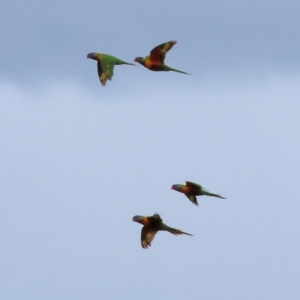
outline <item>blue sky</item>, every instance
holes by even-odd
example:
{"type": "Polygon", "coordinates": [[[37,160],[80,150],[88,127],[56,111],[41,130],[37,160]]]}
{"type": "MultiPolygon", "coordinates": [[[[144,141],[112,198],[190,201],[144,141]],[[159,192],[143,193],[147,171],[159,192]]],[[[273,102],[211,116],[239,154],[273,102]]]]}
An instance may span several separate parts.
{"type": "Polygon", "coordinates": [[[0,106],[1,157],[0,180],[1,260],[0,277],[1,299],[278,299],[300,299],[299,226],[299,198],[300,58],[299,1],[214,1],[180,1],[124,2],[112,0],[106,3],[95,1],[76,2],[58,1],[32,1],[30,5],[13,1],[0,3],[0,106]],[[112,54],[131,63],[135,56],[146,56],[155,45],[174,39],[178,42],[167,55],[165,62],[170,66],[194,74],[190,76],[169,72],[151,72],[140,66],[116,66],[113,79],[103,89],[97,77],[96,62],[86,59],[86,54],[94,51],[112,54]],[[130,221],[135,214],[150,215],[160,213],[164,223],[195,235],[177,237],[165,232],[158,232],[149,250],[140,247],[141,225],[130,221]],[[181,194],[171,190],[171,184],[195,181],[212,192],[223,195],[227,200],[198,196],[199,207],[194,206],[181,194]]]}

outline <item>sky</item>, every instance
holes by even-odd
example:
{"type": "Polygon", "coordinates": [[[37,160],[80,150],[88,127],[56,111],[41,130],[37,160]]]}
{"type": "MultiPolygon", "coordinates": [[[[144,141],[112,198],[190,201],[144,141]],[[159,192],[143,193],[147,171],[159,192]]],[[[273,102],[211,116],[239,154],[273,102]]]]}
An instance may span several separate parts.
{"type": "Polygon", "coordinates": [[[214,299],[219,300],[300,299],[300,239],[299,164],[300,142],[300,34],[300,1],[243,0],[219,1],[116,1],[32,1],[4,1],[0,3],[0,223],[0,299],[214,299]],[[115,66],[113,79],[103,88],[97,76],[96,62],[85,57],[90,52],[107,53],[132,63],[136,56],[146,56],[154,46],[172,40],[179,41],[167,54],[165,64],[192,74],[192,76],[171,72],[152,72],[141,66],[115,66]],[[151,215],[158,212],[166,224],[195,236],[175,236],[166,232],[158,232],[150,248],[144,250],[140,244],[141,225],[131,221],[134,215],[151,215]],[[195,206],[182,194],[171,190],[171,184],[193,181],[226,198],[198,197],[199,207],[195,206]]]}

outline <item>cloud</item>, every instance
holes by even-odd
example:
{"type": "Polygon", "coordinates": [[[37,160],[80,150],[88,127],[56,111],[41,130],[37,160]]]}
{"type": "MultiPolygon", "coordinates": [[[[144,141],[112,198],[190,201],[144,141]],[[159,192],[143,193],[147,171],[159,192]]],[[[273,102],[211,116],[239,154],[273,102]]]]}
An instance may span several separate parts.
{"type": "Polygon", "coordinates": [[[101,295],[105,298],[134,298],[145,291],[144,281],[152,282],[149,293],[154,289],[159,294],[192,298],[196,295],[219,298],[220,293],[227,298],[247,295],[267,295],[275,293],[281,296],[288,290],[297,294],[299,290],[293,279],[298,274],[294,266],[297,261],[299,244],[295,234],[299,208],[298,194],[299,170],[298,157],[300,146],[298,139],[300,77],[275,74],[263,77],[206,79],[200,83],[193,77],[189,77],[191,83],[181,84],[188,79],[167,73],[149,87],[148,82],[140,83],[133,89],[115,82],[103,89],[98,82],[96,88],[77,81],[41,81],[35,86],[6,81],[0,83],[1,170],[0,206],[2,225],[1,237],[2,241],[1,257],[5,257],[0,274],[4,289],[3,294],[12,295],[16,298],[27,295],[43,298],[50,294],[57,298],[101,295]],[[168,224],[194,234],[193,238],[175,237],[163,232],[158,234],[147,253],[140,248],[140,225],[130,221],[134,214],[150,215],[155,212],[161,213],[163,220],[168,224]],[[186,180],[198,182],[208,189],[227,197],[224,201],[202,197],[198,200],[200,207],[196,208],[182,195],[170,190],[171,185],[186,180]],[[237,281],[242,288],[229,290],[237,281]],[[280,288],[274,287],[274,282],[281,282],[280,288]],[[174,287],[173,281],[185,283],[174,287]],[[164,272],[158,272],[158,266],[163,266],[164,272]],[[165,84],[172,78],[172,85],[165,84]],[[176,274],[170,278],[164,274],[176,274]],[[37,281],[39,286],[32,290],[37,281]]]}
{"type": "Polygon", "coordinates": [[[267,71],[271,68],[277,68],[281,72],[297,72],[299,68],[299,21],[297,13],[299,6],[298,1],[289,1],[289,4],[269,1],[240,2],[230,1],[225,4],[221,1],[213,2],[195,2],[188,5],[184,2],[175,4],[169,2],[144,4],[142,8],[137,0],[125,5],[115,1],[104,4],[96,1],[88,1],[84,4],[75,2],[70,5],[55,1],[45,7],[42,3],[35,2],[28,11],[18,4],[6,2],[1,9],[8,12],[1,19],[0,33],[2,42],[0,53],[3,58],[0,63],[0,77],[29,82],[41,78],[55,77],[61,79],[72,77],[84,79],[90,67],[85,58],[87,53],[94,51],[112,54],[130,62],[138,55],[147,55],[154,46],[172,39],[178,39],[178,45],[168,54],[167,61],[171,66],[186,69],[193,74],[201,76],[211,73],[215,76],[221,73],[233,72],[243,76],[243,74],[267,71]]]}

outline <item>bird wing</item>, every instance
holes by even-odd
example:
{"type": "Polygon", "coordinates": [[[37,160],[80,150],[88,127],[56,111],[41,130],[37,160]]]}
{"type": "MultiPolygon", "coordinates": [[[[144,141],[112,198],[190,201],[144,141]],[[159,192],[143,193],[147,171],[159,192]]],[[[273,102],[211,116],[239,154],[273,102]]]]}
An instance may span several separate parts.
{"type": "Polygon", "coordinates": [[[164,63],[165,55],[177,42],[174,40],[159,45],[152,49],[150,53],[150,60],[153,62],[160,63],[164,63]]]}
{"type": "Polygon", "coordinates": [[[113,75],[114,64],[110,59],[103,56],[98,62],[97,66],[98,68],[98,73],[99,79],[102,85],[105,86],[107,81],[112,79],[113,75]]]}
{"type": "Polygon", "coordinates": [[[144,249],[149,247],[150,245],[151,247],[151,243],[155,236],[158,230],[156,230],[147,226],[144,226],[141,231],[141,244],[144,249]]]}
{"type": "Polygon", "coordinates": [[[195,188],[196,187],[202,189],[204,188],[200,185],[189,181],[186,181],[186,185],[190,187],[194,187],[195,188]]]}
{"type": "MultiPolygon", "coordinates": [[[[227,199],[217,194],[210,193],[207,189],[204,188],[200,185],[192,182],[186,181],[186,185],[192,187],[196,187],[200,189],[200,191],[199,191],[201,194],[202,195],[212,196],[225,199],[227,199]]],[[[193,196],[185,195],[191,200],[194,204],[194,201],[190,198],[193,196]]],[[[197,203],[197,199],[196,201],[195,205],[197,203]]]]}
{"type": "Polygon", "coordinates": [[[151,221],[152,220],[153,222],[153,220],[157,222],[158,220],[158,222],[162,222],[163,221],[160,216],[160,215],[156,213],[152,216],[150,216],[147,218],[151,221]]]}
{"type": "Polygon", "coordinates": [[[186,196],[193,204],[198,205],[197,199],[195,195],[191,195],[185,194],[186,196]]]}

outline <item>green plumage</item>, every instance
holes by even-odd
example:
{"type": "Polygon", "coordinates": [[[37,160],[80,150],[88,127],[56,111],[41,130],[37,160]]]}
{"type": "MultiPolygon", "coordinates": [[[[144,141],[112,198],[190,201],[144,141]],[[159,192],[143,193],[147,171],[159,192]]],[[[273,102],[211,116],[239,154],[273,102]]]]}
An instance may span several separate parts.
{"type": "Polygon", "coordinates": [[[98,76],[102,86],[105,86],[107,81],[112,79],[114,72],[113,74],[114,66],[116,65],[120,65],[124,64],[129,65],[133,65],[135,64],[128,63],[118,58],[111,55],[99,53],[94,52],[96,53],[89,53],[86,58],[90,58],[97,61],[97,64],[98,76]]]}
{"type": "Polygon", "coordinates": [[[192,189],[190,190],[193,190],[196,196],[197,195],[201,196],[203,195],[216,197],[224,199],[227,199],[217,194],[212,193],[210,192],[200,185],[189,181],[186,181],[186,185],[192,189]]]}
{"type": "Polygon", "coordinates": [[[189,181],[186,181],[186,185],[178,184],[176,184],[172,185],[171,189],[175,190],[182,193],[186,195],[186,196],[193,204],[198,205],[197,198],[196,196],[203,196],[203,195],[216,197],[220,198],[225,199],[224,197],[217,194],[211,193],[200,185],[189,181]]]}

